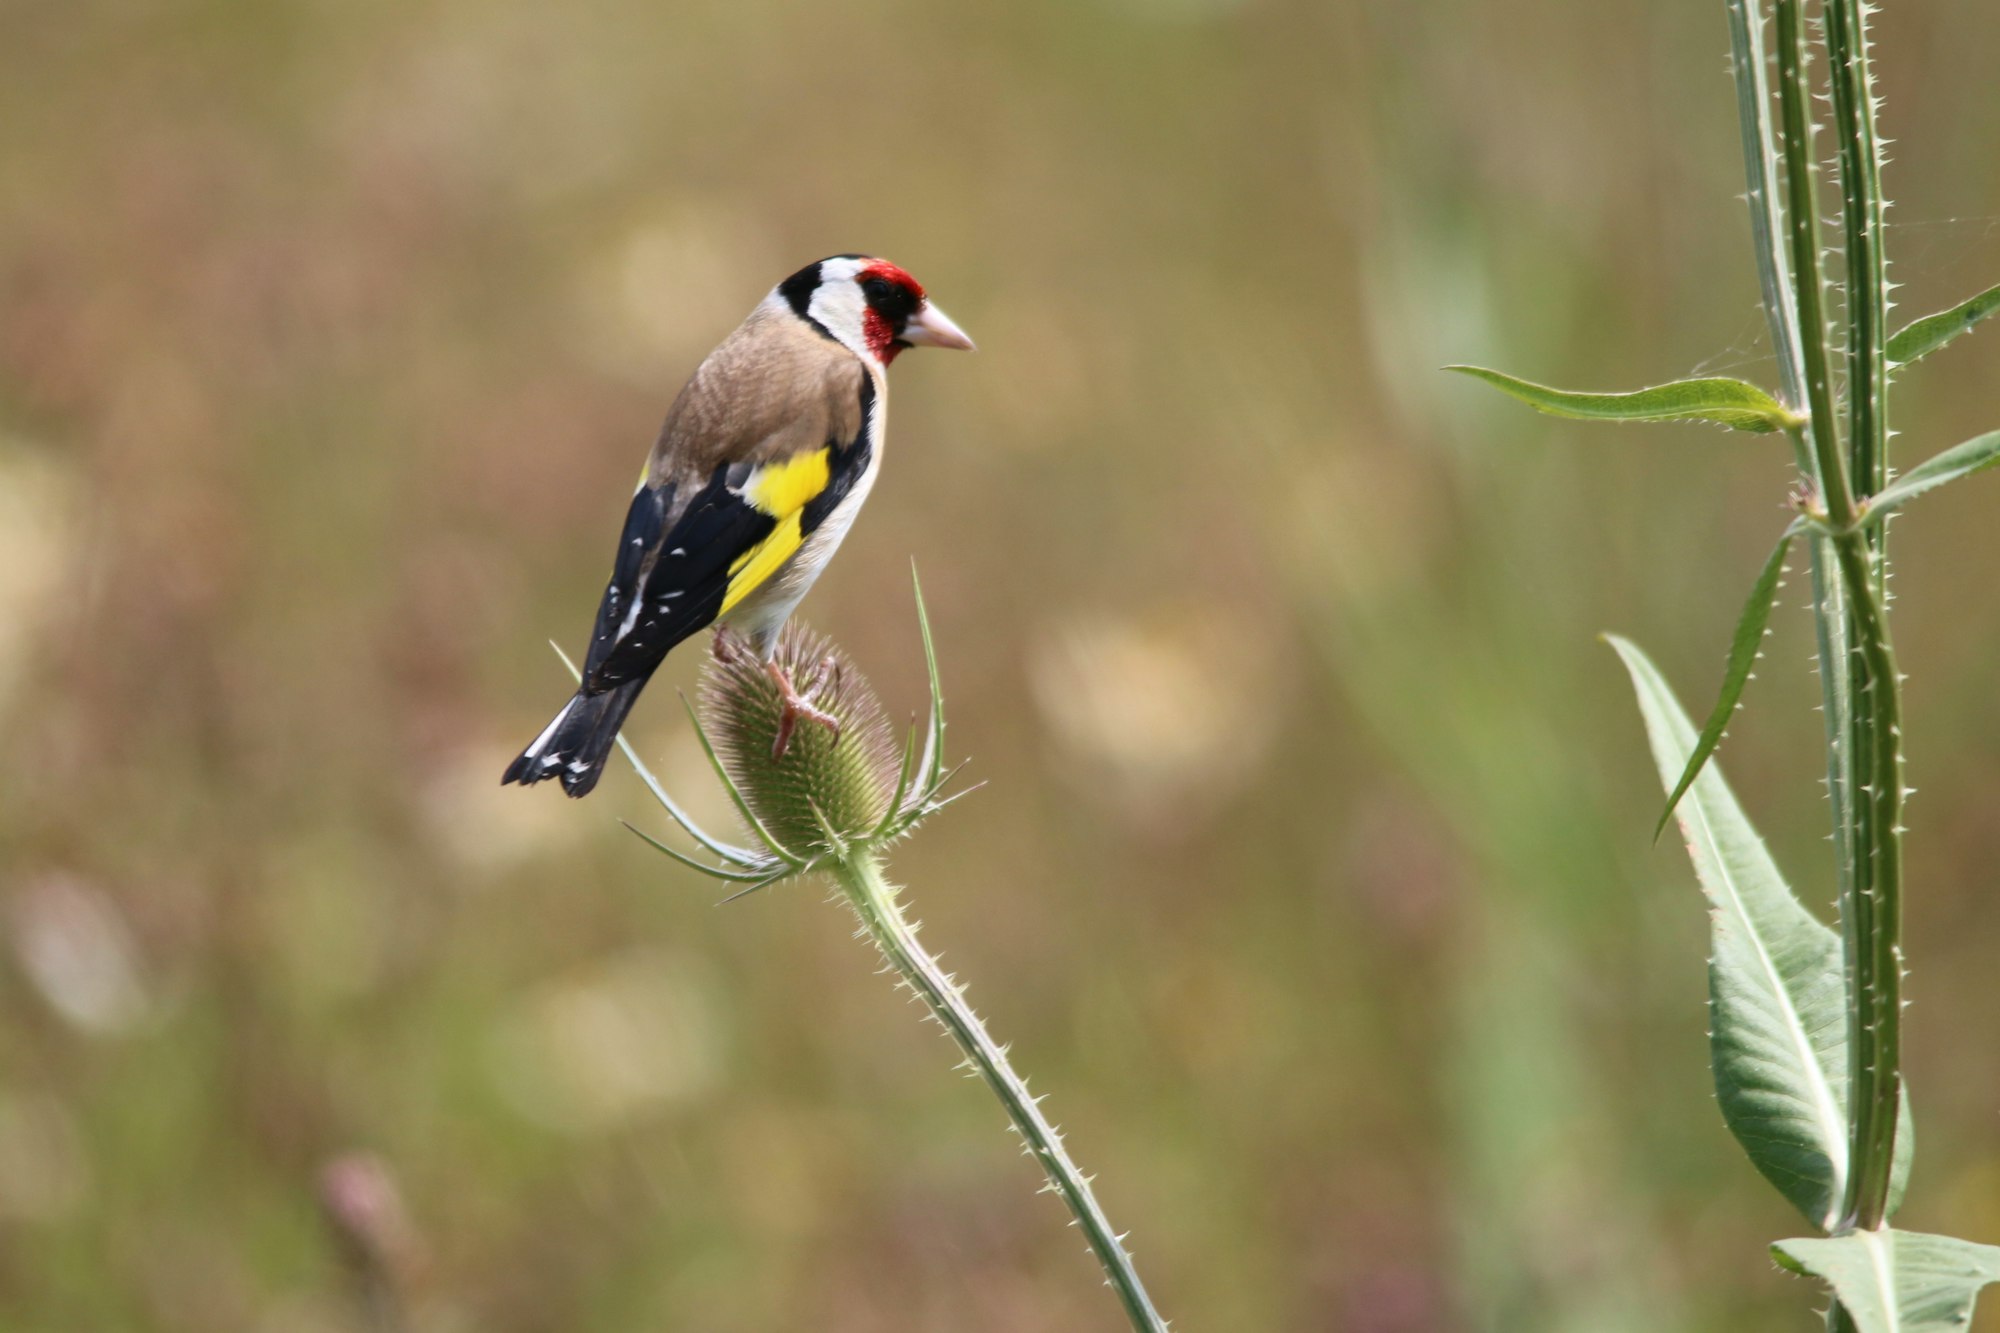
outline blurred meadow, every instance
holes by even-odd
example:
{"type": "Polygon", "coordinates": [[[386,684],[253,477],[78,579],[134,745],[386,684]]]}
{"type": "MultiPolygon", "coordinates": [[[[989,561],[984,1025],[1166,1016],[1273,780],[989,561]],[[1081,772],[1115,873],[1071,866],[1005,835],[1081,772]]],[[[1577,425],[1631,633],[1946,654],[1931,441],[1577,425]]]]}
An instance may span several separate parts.
{"type": "MultiPolygon", "coordinates": [[[[1710,697],[1741,594],[1769,546],[1790,472],[1784,444],[1686,427],[1591,428],[1535,418],[1436,367],[1470,360],[1577,387],[1629,387],[1705,369],[1773,380],[1751,265],[1721,3],[1036,0],[1011,5],[310,0],[0,0],[0,1107],[0,1328],[331,1333],[368,1327],[353,1252],[320,1200],[369,1212],[419,1331],[1113,1329],[1117,1308],[993,1106],[816,888],[796,884],[731,904],[617,826],[663,821],[621,762],[586,803],[497,781],[569,689],[545,641],[582,645],[635,470],[684,376],[778,278],[820,255],[862,249],[903,263],[980,342],[979,355],[900,360],[883,484],[802,615],[847,646],[898,712],[923,700],[909,561],[924,574],[959,752],[987,787],[938,818],[894,862],[936,946],[1035,1079],[1177,1329],[1802,1331],[1817,1324],[1763,1246],[1801,1228],[1730,1142],[1709,1093],[1702,905],[1675,839],[1648,845],[1659,796],[1623,672],[1596,632],[1630,633],[1697,708],[1710,697]]],[[[1897,604],[1913,769],[1909,1070],[1921,1144],[1906,1225],[2000,1241],[2000,897],[1995,485],[1955,486],[1898,529],[1897,604]]],[[[1888,5],[1877,24],[1901,310],[1937,309],[2000,277],[2000,6],[1888,5]]],[[[1833,897],[1801,578],[1722,762],[1809,902],[1833,897]]],[[[1994,425],[2000,333],[1986,332],[1904,376],[1896,410],[1907,460],[1994,425]]],[[[728,822],[675,700],[703,654],[675,656],[627,732],[689,806],[728,822]]]]}

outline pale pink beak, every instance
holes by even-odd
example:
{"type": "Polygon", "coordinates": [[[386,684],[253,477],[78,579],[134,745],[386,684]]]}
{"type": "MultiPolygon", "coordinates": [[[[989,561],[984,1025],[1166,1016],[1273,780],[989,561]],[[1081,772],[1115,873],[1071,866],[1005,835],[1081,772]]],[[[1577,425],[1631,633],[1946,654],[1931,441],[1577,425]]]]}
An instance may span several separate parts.
{"type": "Polygon", "coordinates": [[[974,342],[953,321],[934,305],[927,302],[909,318],[900,336],[900,340],[911,345],[976,351],[974,342]]]}

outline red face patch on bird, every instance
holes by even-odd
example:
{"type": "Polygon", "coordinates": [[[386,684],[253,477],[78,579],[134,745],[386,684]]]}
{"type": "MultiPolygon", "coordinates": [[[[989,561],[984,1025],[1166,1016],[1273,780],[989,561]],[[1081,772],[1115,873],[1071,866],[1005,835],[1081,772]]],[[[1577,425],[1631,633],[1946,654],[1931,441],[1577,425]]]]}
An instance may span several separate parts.
{"type": "Polygon", "coordinates": [[[906,272],[888,261],[874,260],[858,273],[856,279],[866,302],[863,331],[869,350],[886,366],[909,344],[900,340],[910,318],[924,305],[926,297],[923,287],[906,272]]]}

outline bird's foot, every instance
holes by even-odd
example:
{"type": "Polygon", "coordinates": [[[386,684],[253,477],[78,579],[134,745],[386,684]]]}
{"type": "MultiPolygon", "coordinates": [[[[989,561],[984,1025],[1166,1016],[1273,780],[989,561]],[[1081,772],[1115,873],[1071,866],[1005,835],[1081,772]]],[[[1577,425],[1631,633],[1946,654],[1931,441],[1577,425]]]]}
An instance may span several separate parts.
{"type": "Polygon", "coordinates": [[[767,663],[767,669],[779,691],[782,708],[772,749],[773,761],[782,760],[788,749],[798,723],[802,719],[827,727],[836,743],[841,733],[841,723],[833,715],[813,705],[811,700],[839,667],[831,656],[821,661],[803,692],[796,688],[787,672],[775,662],[767,663]]]}
{"type": "Polygon", "coordinates": [[[712,633],[711,649],[714,659],[725,666],[735,666],[742,648],[733,632],[724,626],[717,626],[712,633]]]}

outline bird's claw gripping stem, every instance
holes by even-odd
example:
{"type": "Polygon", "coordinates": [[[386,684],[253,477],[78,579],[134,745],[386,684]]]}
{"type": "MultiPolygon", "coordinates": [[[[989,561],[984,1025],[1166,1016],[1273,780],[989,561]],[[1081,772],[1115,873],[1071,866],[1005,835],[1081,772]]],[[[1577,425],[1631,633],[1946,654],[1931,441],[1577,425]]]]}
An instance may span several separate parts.
{"type": "Polygon", "coordinates": [[[840,721],[831,714],[814,706],[810,700],[826,682],[829,673],[837,669],[834,659],[829,657],[821,661],[803,691],[796,688],[784,668],[774,661],[767,663],[767,670],[779,691],[782,708],[772,748],[773,761],[782,760],[787,751],[798,722],[802,719],[828,727],[834,741],[838,741],[841,731],[840,721]]]}

